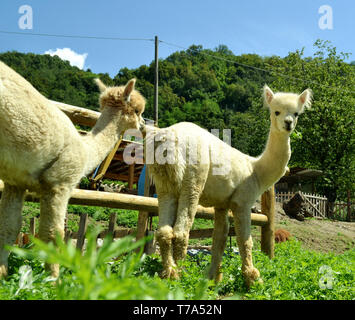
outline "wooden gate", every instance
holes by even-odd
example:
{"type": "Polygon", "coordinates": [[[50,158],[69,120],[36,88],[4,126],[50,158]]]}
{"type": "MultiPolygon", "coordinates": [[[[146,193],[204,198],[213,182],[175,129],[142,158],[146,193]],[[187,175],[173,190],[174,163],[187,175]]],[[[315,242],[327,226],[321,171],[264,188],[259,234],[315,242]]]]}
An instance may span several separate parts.
{"type": "MultiPolygon", "coordinates": [[[[327,198],[324,196],[313,194],[300,192],[304,197],[306,199],[307,205],[307,211],[311,213],[314,217],[325,218],[326,218],[326,210],[327,198]]],[[[291,199],[295,194],[294,192],[282,192],[276,194],[276,202],[278,202],[282,203],[291,199]]]]}

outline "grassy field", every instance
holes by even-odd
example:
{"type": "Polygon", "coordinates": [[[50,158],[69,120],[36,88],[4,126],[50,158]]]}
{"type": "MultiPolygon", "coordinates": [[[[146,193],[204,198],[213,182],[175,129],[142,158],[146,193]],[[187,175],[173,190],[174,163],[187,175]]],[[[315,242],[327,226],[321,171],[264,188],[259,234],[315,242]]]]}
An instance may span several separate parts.
{"type": "Polygon", "coordinates": [[[254,254],[254,264],[261,272],[264,284],[257,284],[247,291],[241,273],[241,264],[239,255],[226,251],[223,261],[223,280],[217,285],[204,278],[210,259],[210,255],[199,254],[192,257],[188,256],[181,264],[181,280],[161,280],[158,275],[161,270],[160,258],[156,255],[148,256],[131,252],[140,244],[133,243],[132,238],[127,237],[114,242],[109,240],[97,251],[95,247],[95,237],[91,237],[83,257],[69,244],[59,242],[59,252],[52,245],[44,244],[36,239],[32,249],[25,249],[14,248],[9,261],[9,278],[0,281],[0,299],[66,299],[199,299],[263,299],[312,300],[335,299],[348,300],[355,299],[354,284],[355,262],[355,248],[340,255],[319,253],[302,249],[300,241],[294,240],[276,245],[275,257],[272,261],[255,247],[254,254]],[[60,279],[57,285],[53,285],[53,280],[45,270],[43,261],[58,262],[62,265],[60,279]]]}
{"type": "MultiPolygon", "coordinates": [[[[227,249],[223,259],[223,279],[218,285],[206,280],[205,276],[210,260],[210,255],[201,253],[195,256],[188,256],[181,264],[181,275],[178,281],[160,279],[161,263],[158,255],[147,256],[131,252],[140,244],[135,244],[129,237],[113,242],[109,240],[97,251],[94,244],[95,237],[91,236],[84,256],[80,255],[71,245],[62,243],[59,252],[52,246],[35,239],[36,245],[26,250],[15,248],[9,259],[9,278],[0,281],[0,299],[120,299],[285,299],[292,300],[355,299],[355,251],[352,240],[340,241],[343,249],[338,252],[315,246],[313,251],[300,236],[293,237],[292,241],[275,245],[275,258],[271,260],[261,252],[258,238],[260,230],[253,226],[254,242],[253,256],[255,265],[260,271],[264,284],[257,284],[248,291],[242,280],[240,256],[227,249]],[[53,281],[44,268],[44,261],[60,263],[62,267],[59,284],[53,286],[53,281]]],[[[93,234],[97,227],[107,228],[110,209],[76,206],[69,206],[68,211],[69,215],[68,228],[76,232],[80,214],[86,211],[89,215],[89,234],[93,234]]],[[[138,213],[134,211],[121,210],[117,216],[117,224],[128,227],[135,227],[138,213]]],[[[39,204],[25,203],[23,231],[28,231],[28,219],[39,214],[39,204]]],[[[278,219],[277,224],[292,229],[295,234],[297,225],[283,219],[278,219]]],[[[193,228],[207,228],[212,226],[211,221],[196,220],[193,228]]],[[[195,240],[194,243],[210,245],[211,239],[201,241],[195,240]]],[[[309,234],[307,227],[312,225],[312,221],[302,227],[309,234]]],[[[158,221],[153,218],[153,229],[158,221]]],[[[231,245],[235,245],[234,238],[231,245]]]]}

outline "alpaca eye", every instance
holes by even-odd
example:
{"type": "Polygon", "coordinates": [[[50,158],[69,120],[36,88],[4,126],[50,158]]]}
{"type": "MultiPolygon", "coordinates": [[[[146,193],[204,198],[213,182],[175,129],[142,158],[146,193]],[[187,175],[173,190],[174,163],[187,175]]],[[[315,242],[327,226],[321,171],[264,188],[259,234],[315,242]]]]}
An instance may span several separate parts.
{"type": "Polygon", "coordinates": [[[298,115],[297,111],[295,114],[294,112],[294,116],[297,117],[298,115]]]}
{"type": "Polygon", "coordinates": [[[277,116],[281,113],[279,111],[275,111],[275,115],[277,116]]]}
{"type": "Polygon", "coordinates": [[[136,108],[135,112],[138,116],[139,113],[139,110],[137,109],[136,108]]]}

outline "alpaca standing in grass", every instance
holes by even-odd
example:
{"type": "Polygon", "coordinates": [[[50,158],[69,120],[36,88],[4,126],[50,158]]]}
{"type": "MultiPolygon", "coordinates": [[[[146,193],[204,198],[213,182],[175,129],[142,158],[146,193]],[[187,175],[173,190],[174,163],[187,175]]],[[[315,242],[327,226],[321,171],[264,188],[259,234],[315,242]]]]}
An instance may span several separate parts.
{"type": "Polygon", "coordinates": [[[156,235],[161,251],[163,267],[162,276],[174,278],[178,276],[176,269],[176,262],[185,257],[188,243],[189,232],[194,220],[198,203],[207,207],[213,206],[215,210],[215,216],[212,251],[212,258],[209,277],[218,280],[221,276],[219,271],[220,265],[228,234],[229,224],[227,216],[228,210],[232,210],[235,222],[236,235],[242,261],[242,272],[248,286],[260,276],[259,272],[252,264],[252,240],[250,231],[251,219],[251,207],[259,196],[276,182],[284,175],[291,155],[290,142],[290,134],[294,130],[299,115],[311,105],[311,92],[308,88],[300,95],[292,93],[273,93],[266,85],[263,90],[264,104],[270,108],[271,127],[266,147],[262,155],[256,158],[244,154],[233,148],[205,130],[191,123],[179,123],[164,129],[153,128],[151,134],[147,129],[147,150],[150,144],[154,143],[155,161],[148,165],[150,174],[155,183],[159,202],[159,225],[156,235]]]}
{"type": "MultiPolygon", "coordinates": [[[[129,128],[139,128],[144,122],[141,116],[145,106],[145,99],[134,89],[135,79],[130,80],[126,86],[114,87],[106,87],[98,78],[96,81],[101,92],[100,99],[101,115],[91,132],[84,136],[80,135],[69,118],[52,103],[38,92],[33,86],[17,73],[0,61],[0,177],[4,182],[4,188],[1,199],[0,208],[0,277],[7,274],[8,251],[4,249],[4,245],[12,245],[15,241],[21,227],[22,218],[21,214],[26,189],[37,193],[40,197],[40,215],[39,238],[45,242],[54,241],[57,233],[63,235],[65,214],[68,202],[72,191],[83,176],[91,172],[97,165],[101,163],[114,146],[123,132],[129,128]]],[[[59,268],[58,264],[49,266],[53,276],[58,276],[59,268]]]]}

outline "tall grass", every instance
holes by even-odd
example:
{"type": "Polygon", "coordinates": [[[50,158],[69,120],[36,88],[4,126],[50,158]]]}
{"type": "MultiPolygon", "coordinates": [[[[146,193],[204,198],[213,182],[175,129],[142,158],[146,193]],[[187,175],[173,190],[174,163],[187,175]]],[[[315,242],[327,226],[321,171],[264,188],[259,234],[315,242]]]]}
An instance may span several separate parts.
{"type": "Polygon", "coordinates": [[[355,269],[355,248],[350,250],[341,255],[319,253],[302,249],[300,242],[294,240],[275,245],[275,258],[271,260],[259,250],[254,250],[254,263],[261,273],[263,284],[256,284],[248,291],[243,282],[240,255],[226,251],[223,259],[222,270],[224,274],[223,280],[217,285],[205,278],[211,256],[202,253],[192,257],[188,256],[180,265],[181,271],[179,280],[161,280],[158,275],[162,268],[159,255],[148,256],[134,252],[143,245],[144,241],[135,242],[132,237],[126,237],[116,241],[106,238],[102,247],[96,250],[96,233],[90,233],[86,249],[83,255],[70,244],[66,244],[61,239],[57,239],[58,249],[52,244],[46,244],[37,239],[33,239],[34,243],[30,248],[22,249],[15,247],[11,248],[9,278],[0,281],[0,299],[82,299],[86,300],[95,299],[217,299],[225,298],[240,299],[253,299],[324,300],[355,299],[355,283],[354,279],[355,269]],[[54,281],[44,269],[44,262],[60,263],[62,269],[58,280],[54,281]]]}

